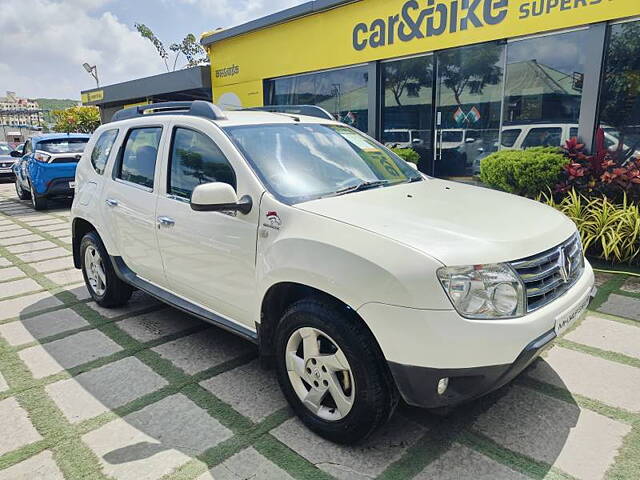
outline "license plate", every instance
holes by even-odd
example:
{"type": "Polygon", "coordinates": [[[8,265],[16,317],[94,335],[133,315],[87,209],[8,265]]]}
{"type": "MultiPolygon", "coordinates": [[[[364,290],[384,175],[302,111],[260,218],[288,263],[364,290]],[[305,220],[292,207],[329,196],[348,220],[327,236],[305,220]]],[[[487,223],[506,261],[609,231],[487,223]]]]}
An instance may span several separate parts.
{"type": "Polygon", "coordinates": [[[74,189],[75,189],[76,185],[76,182],[69,182],[69,188],[74,189]]]}
{"type": "Polygon", "coordinates": [[[555,328],[556,335],[559,337],[569,329],[580,317],[584,313],[588,306],[590,298],[588,298],[580,304],[580,305],[570,312],[566,314],[560,316],[556,319],[555,328]]]}

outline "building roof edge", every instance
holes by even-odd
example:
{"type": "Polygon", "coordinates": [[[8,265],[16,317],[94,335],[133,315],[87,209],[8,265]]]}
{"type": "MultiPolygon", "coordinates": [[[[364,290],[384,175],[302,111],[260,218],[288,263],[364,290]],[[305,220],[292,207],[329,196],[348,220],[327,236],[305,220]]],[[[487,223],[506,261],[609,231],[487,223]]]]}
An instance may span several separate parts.
{"type": "Polygon", "coordinates": [[[205,33],[201,40],[201,44],[206,47],[230,38],[283,23],[312,14],[331,9],[347,4],[362,1],[360,0],[313,0],[297,6],[236,26],[226,29],[205,33]]]}

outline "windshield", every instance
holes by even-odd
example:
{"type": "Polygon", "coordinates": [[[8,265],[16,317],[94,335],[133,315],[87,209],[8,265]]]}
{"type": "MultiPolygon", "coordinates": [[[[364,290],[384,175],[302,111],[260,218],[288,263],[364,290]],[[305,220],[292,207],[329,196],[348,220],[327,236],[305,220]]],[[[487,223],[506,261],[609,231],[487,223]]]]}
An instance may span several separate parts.
{"type": "Polygon", "coordinates": [[[270,190],[285,202],[295,203],[321,197],[337,195],[356,191],[357,187],[370,188],[421,180],[420,174],[393,153],[357,131],[346,126],[296,123],[291,124],[257,125],[230,127],[224,129],[241,150],[270,190]]]}
{"type": "Polygon", "coordinates": [[[10,154],[12,150],[7,143],[0,143],[0,155],[6,155],[10,154]]]}
{"type": "Polygon", "coordinates": [[[54,139],[41,141],[37,143],[36,150],[39,150],[54,154],[65,153],[82,153],[89,139],[81,138],[61,138],[59,139],[54,139]]]}
{"type": "Polygon", "coordinates": [[[383,141],[386,143],[410,143],[410,135],[408,130],[405,131],[385,131],[383,137],[383,141]]]}

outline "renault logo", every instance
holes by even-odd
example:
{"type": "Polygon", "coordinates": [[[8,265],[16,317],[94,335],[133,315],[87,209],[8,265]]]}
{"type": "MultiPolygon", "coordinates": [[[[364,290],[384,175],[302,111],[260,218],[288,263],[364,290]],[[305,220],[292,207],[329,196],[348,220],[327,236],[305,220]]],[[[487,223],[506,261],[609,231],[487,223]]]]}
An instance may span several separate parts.
{"type": "Polygon", "coordinates": [[[565,247],[560,249],[558,262],[559,272],[562,279],[564,283],[568,283],[571,277],[573,269],[573,264],[570,257],[567,255],[565,247]]]}

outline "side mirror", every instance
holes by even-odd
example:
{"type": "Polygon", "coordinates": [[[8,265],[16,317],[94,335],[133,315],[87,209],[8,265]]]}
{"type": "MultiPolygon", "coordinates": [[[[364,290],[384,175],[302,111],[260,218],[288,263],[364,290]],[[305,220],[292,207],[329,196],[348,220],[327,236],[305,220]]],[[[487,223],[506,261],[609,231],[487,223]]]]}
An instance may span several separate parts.
{"type": "Polygon", "coordinates": [[[251,197],[245,196],[239,200],[235,191],[229,184],[220,182],[201,184],[195,188],[192,194],[191,201],[191,206],[192,210],[202,212],[238,211],[246,215],[251,211],[253,205],[251,197]]]}
{"type": "Polygon", "coordinates": [[[15,150],[10,153],[10,155],[11,157],[16,158],[20,158],[22,157],[22,153],[16,150],[15,150]]]}

